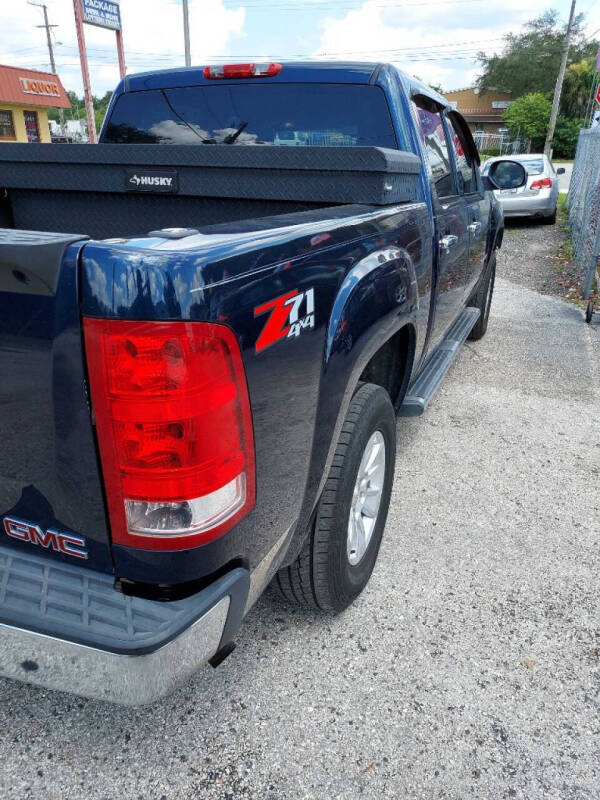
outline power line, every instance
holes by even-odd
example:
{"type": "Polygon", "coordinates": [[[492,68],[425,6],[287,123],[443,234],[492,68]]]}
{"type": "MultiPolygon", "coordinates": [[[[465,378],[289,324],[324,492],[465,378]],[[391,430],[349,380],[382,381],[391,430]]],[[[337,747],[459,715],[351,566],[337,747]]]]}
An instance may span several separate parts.
{"type": "MultiPolygon", "coordinates": [[[[257,4],[249,3],[245,3],[241,6],[229,6],[224,3],[224,7],[229,10],[234,10],[252,8],[252,9],[270,11],[274,9],[283,10],[300,10],[305,11],[311,7],[315,10],[338,10],[342,11],[362,9],[363,4],[360,0],[354,5],[349,5],[345,2],[339,4],[326,0],[326,2],[298,3],[293,2],[287,3],[264,3],[257,4]]],[[[448,6],[461,4],[482,2],[485,0],[429,0],[429,2],[422,1],[418,2],[398,3],[394,2],[388,3],[370,4],[369,8],[399,8],[420,7],[436,5],[448,6]]]]}

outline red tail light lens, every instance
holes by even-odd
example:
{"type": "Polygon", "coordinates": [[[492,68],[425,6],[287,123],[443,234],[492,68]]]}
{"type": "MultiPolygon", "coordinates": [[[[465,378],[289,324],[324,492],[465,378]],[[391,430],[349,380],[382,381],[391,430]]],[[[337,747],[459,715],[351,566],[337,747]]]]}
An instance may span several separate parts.
{"type": "Polygon", "coordinates": [[[276,75],[282,70],[282,65],[278,63],[244,63],[240,64],[231,64],[206,66],[204,69],[204,77],[208,79],[227,79],[268,77],[276,75]]]}
{"type": "Polygon", "coordinates": [[[252,421],[244,369],[236,337],[226,326],[201,322],[133,322],[85,318],[84,330],[91,394],[107,495],[113,542],[148,549],[181,549],[197,546],[220,537],[250,511],[255,501],[255,471],[252,421]]]}
{"type": "Polygon", "coordinates": [[[551,178],[546,177],[546,178],[533,181],[530,186],[530,189],[534,189],[551,188],[552,186],[552,182],[551,178]]]}

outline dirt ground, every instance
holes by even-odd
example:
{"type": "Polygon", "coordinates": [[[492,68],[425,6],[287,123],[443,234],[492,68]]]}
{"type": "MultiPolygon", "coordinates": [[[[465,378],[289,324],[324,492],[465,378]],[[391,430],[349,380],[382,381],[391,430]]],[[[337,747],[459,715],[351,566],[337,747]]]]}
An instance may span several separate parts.
{"type": "Polygon", "coordinates": [[[581,271],[572,259],[571,245],[566,227],[566,215],[564,209],[559,209],[556,225],[547,225],[536,221],[511,219],[506,221],[505,234],[502,247],[498,254],[497,267],[497,276],[539,292],[572,302],[581,307],[585,306],[581,289],[584,277],[581,271]]]}

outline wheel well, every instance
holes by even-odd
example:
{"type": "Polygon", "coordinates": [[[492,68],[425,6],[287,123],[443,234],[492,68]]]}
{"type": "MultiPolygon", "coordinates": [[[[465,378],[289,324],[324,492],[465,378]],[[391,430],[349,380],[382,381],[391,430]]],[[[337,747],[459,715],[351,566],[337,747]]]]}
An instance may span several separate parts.
{"type": "Polygon", "coordinates": [[[414,328],[410,325],[405,325],[383,344],[379,350],[372,356],[362,373],[359,380],[380,385],[388,392],[396,410],[400,407],[407,389],[414,355],[415,339],[414,328]]]}

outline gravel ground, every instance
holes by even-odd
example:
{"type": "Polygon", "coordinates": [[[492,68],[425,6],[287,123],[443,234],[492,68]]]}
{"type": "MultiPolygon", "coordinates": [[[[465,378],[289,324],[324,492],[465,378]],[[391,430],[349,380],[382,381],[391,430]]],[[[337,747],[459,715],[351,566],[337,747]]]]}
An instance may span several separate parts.
{"type": "Polygon", "coordinates": [[[503,244],[498,257],[498,276],[520,284],[539,292],[555,296],[584,306],[581,291],[584,275],[572,259],[569,239],[563,223],[565,212],[559,211],[558,221],[553,227],[524,219],[513,219],[507,220],[503,244]]]}
{"type": "MultiPolygon", "coordinates": [[[[215,671],[207,667],[174,695],[154,707],[132,711],[0,680],[0,797],[4,800],[31,798],[139,798],[143,800],[186,798],[285,800],[339,798],[529,800],[596,800],[600,795],[600,613],[598,528],[600,519],[600,326],[585,326],[578,308],[500,279],[486,339],[466,346],[424,418],[398,421],[399,456],[392,504],[381,555],[370,585],[353,607],[335,620],[292,609],[267,596],[251,612],[239,636],[238,650],[215,671]]],[[[538,251],[538,230],[520,244],[522,281],[531,280],[531,263],[538,251]]]]}

